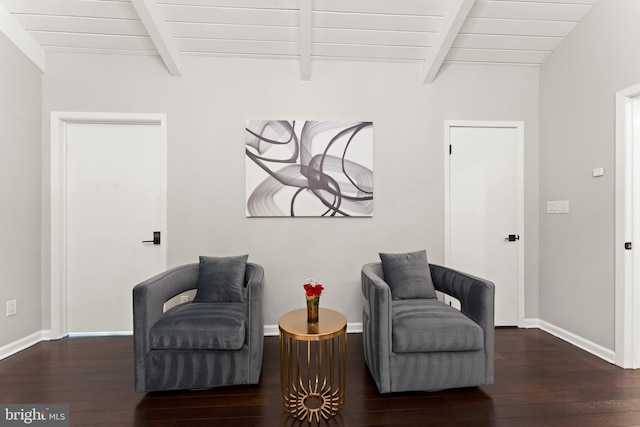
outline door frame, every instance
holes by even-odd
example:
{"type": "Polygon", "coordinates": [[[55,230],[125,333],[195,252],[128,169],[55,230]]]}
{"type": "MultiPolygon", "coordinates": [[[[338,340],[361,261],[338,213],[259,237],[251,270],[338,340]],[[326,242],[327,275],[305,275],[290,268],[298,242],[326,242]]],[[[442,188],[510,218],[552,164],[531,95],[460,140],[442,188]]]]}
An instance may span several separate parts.
{"type": "Polygon", "coordinates": [[[524,248],[526,240],[524,232],[524,121],[479,121],[457,120],[445,120],[444,125],[444,248],[444,266],[450,266],[451,255],[450,180],[450,158],[449,149],[451,128],[458,127],[493,128],[510,128],[516,130],[517,140],[517,190],[518,228],[517,232],[520,236],[518,248],[517,316],[517,327],[525,327],[525,306],[524,277],[525,253],[524,248]]]}
{"type": "Polygon", "coordinates": [[[163,243],[160,248],[162,266],[166,268],[167,216],[167,120],[166,114],[112,113],[98,112],[57,112],[51,112],[50,119],[50,134],[51,138],[50,155],[50,291],[50,303],[51,339],[57,339],[68,335],[67,312],[68,308],[67,291],[67,273],[66,269],[67,261],[67,212],[66,208],[67,194],[67,182],[66,178],[67,156],[66,148],[67,136],[67,125],[72,124],[111,124],[134,125],[151,125],[160,127],[161,160],[161,225],[163,233],[163,243]]]}
{"type": "MultiPolygon", "coordinates": [[[[634,269],[634,264],[639,265],[640,260],[637,247],[640,241],[633,241],[634,234],[640,232],[640,220],[634,221],[634,192],[640,192],[639,188],[633,189],[633,150],[633,115],[640,98],[640,84],[617,92],[615,96],[615,196],[615,289],[614,350],[615,354],[614,363],[622,368],[640,368],[640,314],[640,292],[634,290],[634,283],[640,282],[640,278],[634,269]],[[625,242],[633,242],[633,250],[624,249],[625,242]]],[[[635,212],[636,218],[640,212],[635,212]]]]}

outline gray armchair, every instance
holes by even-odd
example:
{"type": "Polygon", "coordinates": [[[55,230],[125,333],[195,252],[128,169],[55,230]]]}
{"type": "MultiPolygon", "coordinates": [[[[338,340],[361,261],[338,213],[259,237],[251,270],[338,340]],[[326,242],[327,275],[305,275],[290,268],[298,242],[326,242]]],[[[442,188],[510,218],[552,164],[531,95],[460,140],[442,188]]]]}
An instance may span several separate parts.
{"type": "Polygon", "coordinates": [[[365,360],[380,393],[407,391],[433,391],[452,388],[493,384],[494,373],[494,284],[488,281],[437,265],[428,265],[434,288],[459,300],[461,304],[461,312],[434,298],[395,298],[389,285],[385,280],[382,262],[366,264],[361,271],[362,291],[365,298],[363,313],[363,335],[365,360]]]}
{"type": "Polygon", "coordinates": [[[243,264],[237,297],[225,297],[221,303],[201,299],[204,293],[197,287],[202,275],[202,256],[200,267],[197,263],[185,265],[168,270],[135,286],[133,292],[135,373],[135,389],[139,392],[184,389],[198,389],[241,384],[257,384],[260,378],[263,354],[264,328],[262,301],[263,267],[250,263],[243,264]],[[181,304],[163,312],[165,302],[177,295],[198,288],[195,301],[181,304]]]}

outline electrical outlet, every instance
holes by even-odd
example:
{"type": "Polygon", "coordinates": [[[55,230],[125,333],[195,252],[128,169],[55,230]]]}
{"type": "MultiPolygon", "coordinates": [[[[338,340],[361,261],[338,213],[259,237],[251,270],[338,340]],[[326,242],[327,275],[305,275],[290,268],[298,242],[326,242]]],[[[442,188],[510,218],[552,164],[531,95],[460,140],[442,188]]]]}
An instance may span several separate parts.
{"type": "Polygon", "coordinates": [[[6,302],[6,317],[11,316],[16,314],[17,312],[17,300],[11,300],[6,302]]]}
{"type": "Polygon", "coordinates": [[[184,303],[189,302],[189,296],[187,295],[181,295],[180,300],[181,303],[184,303]]]}

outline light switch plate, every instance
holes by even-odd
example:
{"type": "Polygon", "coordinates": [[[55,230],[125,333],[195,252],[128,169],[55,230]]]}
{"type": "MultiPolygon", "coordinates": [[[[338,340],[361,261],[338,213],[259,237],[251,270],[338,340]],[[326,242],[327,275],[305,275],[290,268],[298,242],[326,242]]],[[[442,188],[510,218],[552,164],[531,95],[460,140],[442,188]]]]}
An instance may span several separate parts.
{"type": "Polygon", "coordinates": [[[561,200],[559,201],[547,201],[547,214],[569,214],[569,200],[561,200]]]}
{"type": "Polygon", "coordinates": [[[6,317],[11,316],[16,314],[17,312],[17,300],[14,299],[6,302],[6,317]]]}

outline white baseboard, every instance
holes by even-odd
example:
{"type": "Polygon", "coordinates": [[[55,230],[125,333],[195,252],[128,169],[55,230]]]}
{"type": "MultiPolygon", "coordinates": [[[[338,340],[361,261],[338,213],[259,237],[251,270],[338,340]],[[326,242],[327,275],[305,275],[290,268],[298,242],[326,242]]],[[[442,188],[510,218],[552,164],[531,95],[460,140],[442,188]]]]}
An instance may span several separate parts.
{"type": "Polygon", "coordinates": [[[0,348],[0,360],[4,359],[23,350],[36,344],[42,341],[48,341],[50,338],[50,331],[46,330],[41,330],[4,346],[0,348]]]}
{"type": "Polygon", "coordinates": [[[347,324],[347,333],[362,333],[363,331],[363,327],[362,322],[353,322],[347,324]]]}
{"type": "Polygon", "coordinates": [[[542,320],[535,319],[536,327],[557,337],[593,355],[613,364],[615,363],[615,352],[602,346],[552,324],[542,320]]]}
{"type": "Polygon", "coordinates": [[[264,328],[264,336],[278,336],[279,334],[279,330],[278,325],[265,325],[264,328]]]}
{"type": "Polygon", "coordinates": [[[540,323],[538,319],[532,318],[526,318],[528,319],[524,319],[524,324],[519,324],[518,327],[527,329],[534,328],[540,328],[540,323]]]}
{"type": "Polygon", "coordinates": [[[132,336],[134,331],[108,331],[106,332],[85,332],[69,333],[67,337],[74,338],[90,337],[111,336],[132,336]]]}

